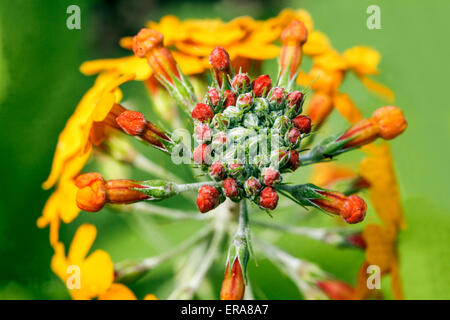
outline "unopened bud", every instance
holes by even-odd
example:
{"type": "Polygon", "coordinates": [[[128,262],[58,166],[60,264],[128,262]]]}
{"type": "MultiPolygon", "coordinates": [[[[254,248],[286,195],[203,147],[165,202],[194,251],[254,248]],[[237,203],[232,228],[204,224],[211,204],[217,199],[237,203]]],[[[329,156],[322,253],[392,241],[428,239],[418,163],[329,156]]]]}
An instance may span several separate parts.
{"type": "Polygon", "coordinates": [[[239,95],[239,96],[236,103],[236,106],[241,109],[245,111],[244,112],[248,110],[252,107],[253,101],[253,97],[252,93],[247,93],[239,95]]]}
{"type": "Polygon", "coordinates": [[[200,165],[203,164],[209,164],[210,162],[210,157],[211,153],[210,148],[207,144],[204,143],[199,145],[194,149],[193,155],[193,159],[195,163],[200,165]]]}
{"type": "Polygon", "coordinates": [[[289,161],[288,162],[289,168],[293,171],[295,171],[298,167],[300,163],[299,156],[298,152],[295,150],[291,150],[290,153],[289,161]]]}
{"type": "Polygon", "coordinates": [[[220,294],[220,300],[242,300],[244,296],[245,290],[245,284],[243,272],[238,258],[236,258],[233,263],[232,267],[230,269],[228,263],[226,269],[226,270],[220,294]]]}
{"type": "Polygon", "coordinates": [[[258,179],[257,179],[254,177],[250,177],[250,178],[246,180],[244,187],[246,193],[249,197],[253,197],[257,195],[260,191],[262,186],[258,179]]]}
{"type": "Polygon", "coordinates": [[[281,37],[283,44],[281,52],[280,61],[282,75],[289,72],[289,79],[292,79],[296,75],[301,63],[303,54],[302,49],[303,44],[306,42],[307,38],[308,32],[305,26],[301,21],[297,20],[293,20],[282,32],[281,37]]]}
{"type": "Polygon", "coordinates": [[[235,106],[236,104],[236,96],[233,92],[229,90],[225,90],[224,93],[224,98],[225,96],[224,103],[224,108],[226,108],[230,106],[235,106]]]}
{"type": "Polygon", "coordinates": [[[146,129],[147,122],[143,114],[139,112],[135,111],[125,111],[119,115],[116,119],[116,121],[118,124],[127,134],[135,136],[142,135],[146,129]]]}
{"type": "Polygon", "coordinates": [[[224,192],[226,196],[233,200],[239,200],[241,195],[239,186],[236,180],[232,178],[226,178],[222,183],[222,185],[224,192]]]}
{"type": "Polygon", "coordinates": [[[279,110],[283,107],[283,103],[285,98],[285,92],[283,88],[279,87],[273,89],[270,98],[270,103],[273,110],[279,110]]]}
{"type": "Polygon", "coordinates": [[[306,134],[310,133],[311,129],[311,119],[307,116],[304,115],[300,115],[291,120],[293,121],[292,122],[296,128],[300,130],[301,133],[306,134]]]}
{"type": "Polygon", "coordinates": [[[220,96],[217,90],[218,89],[212,88],[208,90],[208,95],[207,93],[209,103],[214,107],[215,107],[219,104],[220,98],[220,96]]]}
{"type": "Polygon", "coordinates": [[[251,82],[249,76],[245,73],[238,73],[240,74],[236,74],[234,78],[232,80],[231,84],[234,90],[238,91],[239,92],[245,92],[249,90],[251,85],[251,82]]]}
{"type": "Polygon", "coordinates": [[[298,91],[294,91],[288,94],[286,99],[287,101],[287,105],[289,109],[288,112],[290,117],[292,118],[298,115],[302,110],[302,106],[304,98],[304,94],[302,92],[298,91]]]}
{"type": "Polygon", "coordinates": [[[211,54],[209,56],[209,63],[213,68],[214,76],[219,87],[222,88],[227,82],[227,77],[231,75],[231,67],[230,58],[228,54],[224,48],[220,47],[216,47],[216,48],[212,50],[211,54]]]}
{"type": "Polygon", "coordinates": [[[321,190],[316,191],[325,198],[319,199],[312,199],[311,201],[319,207],[325,211],[335,214],[340,215],[347,223],[352,224],[357,223],[363,221],[366,212],[367,206],[363,199],[356,195],[354,195],[347,197],[341,193],[321,190]]]}
{"type": "Polygon", "coordinates": [[[192,118],[197,120],[201,122],[208,122],[213,118],[214,114],[214,113],[211,107],[207,104],[202,103],[198,103],[193,109],[191,113],[192,118]]]}
{"type": "Polygon", "coordinates": [[[253,81],[252,85],[252,89],[256,97],[264,97],[267,95],[271,88],[271,80],[269,76],[265,74],[260,76],[253,81]]]}
{"type": "Polygon", "coordinates": [[[271,186],[280,181],[280,172],[274,169],[269,167],[264,169],[262,174],[263,176],[263,181],[266,186],[271,186]]]}
{"type": "Polygon", "coordinates": [[[279,197],[275,190],[271,187],[265,187],[260,194],[259,203],[260,206],[265,209],[274,210],[277,206],[279,197]]]}
{"type": "Polygon", "coordinates": [[[197,125],[194,129],[195,137],[197,141],[206,142],[210,140],[211,138],[211,130],[207,124],[199,124],[201,125],[197,125]]]}
{"type": "Polygon", "coordinates": [[[214,162],[209,169],[209,174],[211,178],[217,181],[223,180],[226,174],[226,170],[224,164],[223,164],[220,162],[214,162]]]}
{"type": "Polygon", "coordinates": [[[198,208],[201,213],[205,213],[217,207],[220,203],[220,194],[218,190],[214,187],[209,185],[205,185],[201,187],[200,187],[198,191],[198,196],[196,202],[198,208]]]}

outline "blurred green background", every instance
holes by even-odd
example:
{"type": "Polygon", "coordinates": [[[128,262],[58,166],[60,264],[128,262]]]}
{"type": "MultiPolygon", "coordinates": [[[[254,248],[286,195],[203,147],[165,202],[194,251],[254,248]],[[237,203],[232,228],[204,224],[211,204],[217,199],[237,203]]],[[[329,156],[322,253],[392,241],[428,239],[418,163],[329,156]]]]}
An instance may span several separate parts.
{"type": "MultiPolygon", "coordinates": [[[[407,299],[450,299],[450,202],[448,198],[450,176],[447,162],[450,156],[450,109],[445,97],[448,87],[450,45],[448,41],[450,1],[429,1],[405,0],[387,1],[344,0],[340,1],[308,0],[260,2],[256,1],[72,1],[17,0],[0,3],[0,135],[2,183],[0,200],[0,299],[64,299],[69,297],[62,283],[49,269],[52,251],[48,242],[48,229],[37,229],[36,221],[50,192],[42,190],[40,186],[48,174],[58,135],[83,93],[92,85],[93,79],[79,74],[78,67],[83,61],[103,57],[116,57],[128,54],[117,45],[119,37],[135,34],[146,20],[158,20],[162,15],[173,14],[183,18],[219,17],[227,20],[239,15],[249,15],[260,19],[274,16],[285,7],[308,9],[314,19],[316,28],[326,33],[339,51],[355,45],[369,45],[379,50],[383,57],[380,65],[381,75],[376,79],[392,88],[396,95],[395,104],[404,110],[409,123],[408,131],[391,143],[408,226],[400,236],[399,245],[402,278],[407,299]],[[81,9],[81,30],[67,30],[66,25],[66,7],[77,3],[81,9]],[[372,3],[381,7],[381,30],[367,30],[366,25],[366,9],[372,3]]],[[[95,215],[82,213],[73,224],[61,227],[61,238],[68,244],[76,227],[82,222],[92,222],[98,226],[99,234],[94,247],[106,249],[116,262],[128,257],[145,257],[170,247],[196,230],[198,223],[153,223],[135,215],[127,217],[109,212],[95,215]]],[[[292,254],[314,261],[339,278],[354,284],[356,272],[364,256],[356,250],[337,250],[303,238],[284,236],[277,242],[292,254]]],[[[257,268],[251,260],[250,275],[257,298],[284,299],[299,296],[293,284],[266,260],[260,260],[257,268]]],[[[167,280],[173,276],[174,270],[166,265],[132,287],[140,299],[147,291],[165,297],[170,290],[167,280]]],[[[355,77],[349,77],[343,88],[368,115],[383,103],[365,90],[355,77]]],[[[128,95],[140,95],[141,106],[149,106],[142,85],[125,90],[128,95]]],[[[213,292],[218,292],[222,276],[221,270],[211,272],[213,292]]],[[[346,122],[333,114],[333,129],[342,129],[346,122]]],[[[176,199],[168,204],[178,206],[176,199]]],[[[275,71],[271,63],[267,71],[275,71]]]]}

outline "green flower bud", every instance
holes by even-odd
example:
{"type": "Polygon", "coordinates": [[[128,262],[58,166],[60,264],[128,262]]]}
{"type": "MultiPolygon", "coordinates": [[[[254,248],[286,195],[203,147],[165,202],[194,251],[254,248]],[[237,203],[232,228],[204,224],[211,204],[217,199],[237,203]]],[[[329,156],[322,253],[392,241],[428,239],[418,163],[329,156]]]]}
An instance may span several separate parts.
{"type": "Polygon", "coordinates": [[[283,136],[287,132],[291,125],[291,121],[290,120],[287,116],[283,115],[284,116],[279,116],[275,121],[273,125],[273,129],[277,129],[283,136]]]}
{"type": "Polygon", "coordinates": [[[254,113],[248,113],[244,116],[243,125],[247,128],[253,129],[251,128],[257,129],[259,128],[258,123],[259,125],[259,120],[257,115],[254,113]]]}
{"type": "Polygon", "coordinates": [[[258,117],[262,117],[266,115],[269,111],[269,104],[267,100],[263,98],[256,98],[254,104],[254,111],[258,117]]]}
{"type": "Polygon", "coordinates": [[[214,129],[220,130],[222,131],[227,129],[230,123],[230,119],[225,115],[222,113],[217,113],[213,118],[211,123],[211,127],[216,128],[214,129]]]}
{"type": "Polygon", "coordinates": [[[223,114],[229,119],[231,123],[235,125],[239,124],[242,118],[243,114],[243,110],[235,106],[230,106],[224,110],[223,114]]]}

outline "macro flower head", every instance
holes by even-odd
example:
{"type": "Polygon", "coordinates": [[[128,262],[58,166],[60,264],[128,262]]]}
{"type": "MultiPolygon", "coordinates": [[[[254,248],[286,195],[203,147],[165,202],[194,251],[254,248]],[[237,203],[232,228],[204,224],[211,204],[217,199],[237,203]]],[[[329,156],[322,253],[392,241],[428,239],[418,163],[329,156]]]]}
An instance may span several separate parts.
{"type": "Polygon", "coordinates": [[[322,176],[311,183],[301,173],[310,165],[324,168],[345,153],[352,152],[362,147],[364,151],[377,153],[376,140],[392,140],[407,129],[406,117],[398,106],[380,106],[370,118],[364,118],[349,96],[339,90],[347,72],[354,72],[367,86],[369,77],[378,73],[379,54],[370,48],[356,47],[341,53],[334,49],[326,35],[315,29],[311,18],[305,10],[284,10],[276,17],[263,21],[240,17],[228,22],[217,20],[181,20],[174,16],[166,16],[158,22],[150,22],[135,35],[121,40],[121,46],[133,51],[134,55],[122,58],[97,60],[84,63],[80,70],[86,74],[99,74],[94,85],[83,98],[59,138],[50,175],[43,187],[57,186],[38,222],[39,228],[51,224],[51,242],[55,251],[51,268],[64,281],[68,281],[67,268],[76,264],[84,275],[79,291],[70,290],[72,297],[78,299],[137,299],[125,283],[137,281],[158,266],[177,255],[193,252],[185,270],[180,270],[179,279],[167,299],[193,298],[220,252],[227,252],[227,260],[220,267],[224,277],[218,297],[222,299],[241,299],[250,294],[248,264],[257,251],[272,261],[295,282],[305,298],[341,299],[363,297],[358,290],[330,276],[317,265],[289,255],[281,249],[251,234],[254,226],[303,234],[337,247],[366,248],[366,262],[381,263],[384,275],[397,267],[395,244],[398,224],[387,230],[370,227],[354,232],[264,224],[259,217],[264,214],[277,218],[278,209],[289,207],[296,213],[310,209],[312,215],[323,213],[340,218],[335,223],[358,224],[372,214],[364,198],[356,193],[368,189],[375,209],[382,219],[389,219],[383,201],[398,202],[398,191],[391,185],[393,194],[382,193],[385,186],[374,171],[383,166],[391,170],[389,157],[363,160],[360,175],[349,170],[319,169],[322,176]],[[58,236],[60,221],[71,223],[81,210],[100,213],[106,209],[124,213],[129,211],[156,213],[177,222],[186,219],[202,221],[206,226],[175,248],[159,256],[121,261],[114,265],[106,251],[98,250],[86,256],[97,234],[94,225],[83,224],[76,233],[67,256],[58,236]],[[157,105],[154,110],[164,121],[146,115],[132,99],[123,104],[120,85],[133,80],[143,82],[157,105]],[[131,169],[138,169],[152,176],[136,180],[110,172],[87,172],[84,166],[96,153],[106,156],[131,169]],[[179,176],[145,156],[133,147],[132,140],[137,140],[176,165],[183,166],[193,179],[179,176]],[[317,140],[318,133],[335,107],[351,123],[333,134],[317,140]],[[178,200],[182,207],[195,203],[197,213],[163,207],[165,199],[182,197],[189,203],[178,200]],[[261,74],[261,62],[279,56],[278,74],[261,74]],[[305,55],[313,60],[312,68],[307,73],[301,69],[305,55]],[[384,258],[376,251],[378,240],[390,255],[384,258]]]}

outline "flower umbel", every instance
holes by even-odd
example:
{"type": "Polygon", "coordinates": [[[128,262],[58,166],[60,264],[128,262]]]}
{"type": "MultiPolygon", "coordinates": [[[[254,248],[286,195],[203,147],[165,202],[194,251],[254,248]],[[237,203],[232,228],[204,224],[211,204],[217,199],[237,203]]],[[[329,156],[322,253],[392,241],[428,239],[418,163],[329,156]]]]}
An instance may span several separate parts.
{"type": "Polygon", "coordinates": [[[134,51],[134,56],[86,62],[81,69],[86,74],[100,73],[95,84],[82,100],[60,136],[51,174],[43,187],[57,186],[37,224],[41,227],[51,224],[50,240],[55,252],[51,268],[65,282],[68,278],[65,268],[70,265],[79,265],[84,275],[82,288],[71,292],[73,299],[138,299],[123,283],[133,282],[176,255],[188,255],[173,282],[174,288],[168,299],[193,298],[225,243],[229,244],[222,287],[216,296],[224,300],[239,300],[253,295],[247,274],[254,243],[262,253],[293,280],[306,299],[356,299],[370,296],[362,287],[364,279],[361,275],[355,288],[330,276],[316,265],[292,256],[251,233],[251,226],[306,236],[339,248],[348,247],[366,250],[366,263],[380,264],[383,274],[392,273],[396,297],[401,297],[395,241],[400,224],[401,212],[391,161],[373,142],[378,139],[392,140],[405,131],[408,126],[402,111],[397,106],[386,106],[378,109],[366,120],[348,95],[338,89],[350,70],[369,88],[385,93],[390,91],[367,77],[378,73],[379,54],[371,48],[355,47],[341,53],[332,48],[327,36],[315,29],[311,18],[305,10],[284,10],[276,17],[263,22],[242,16],[227,23],[217,20],[181,20],[172,16],[164,17],[159,23],[151,22],[135,36],[122,39],[121,46],[134,51]],[[58,238],[60,220],[67,223],[75,219],[80,211],[99,212],[108,208],[120,212],[132,211],[175,221],[196,220],[205,225],[198,233],[175,247],[156,256],[113,263],[106,251],[98,250],[86,256],[96,236],[96,227],[84,223],[76,233],[67,256],[58,238]],[[370,225],[363,230],[347,232],[342,229],[314,228],[263,222],[257,212],[271,214],[291,200],[296,212],[304,209],[327,212],[342,218],[331,222],[354,224],[361,222],[369,212],[365,201],[357,192],[368,190],[376,211],[386,226],[370,225]],[[147,117],[145,111],[129,110],[121,100],[120,85],[134,79],[144,82],[163,121],[147,117]],[[320,164],[360,148],[371,156],[362,162],[360,173],[320,164]],[[335,107],[350,123],[349,128],[315,143],[314,137],[335,107]],[[138,140],[163,152],[174,161],[161,166],[142,154],[127,139],[138,140]],[[90,157],[101,163],[107,159],[115,161],[115,170],[99,165],[99,172],[80,173],[90,157]],[[280,61],[278,75],[260,74],[262,61],[279,55],[280,61]],[[320,165],[313,184],[299,180],[304,166],[320,165]],[[136,173],[134,168],[152,175],[143,179],[104,179],[136,173]],[[299,70],[304,54],[312,58],[313,66],[307,73],[299,70]],[[152,204],[172,197],[180,209],[152,204]],[[188,174],[180,174],[173,164],[188,167],[188,174]],[[191,130],[181,138],[178,131],[169,132],[183,127],[191,130]],[[198,211],[190,213],[189,206],[197,207],[198,211]],[[280,39],[281,48],[272,43],[280,39]],[[386,256],[377,252],[381,246],[386,256]],[[211,69],[209,79],[205,69],[211,69]],[[391,216],[389,205],[395,209],[391,216]],[[199,181],[188,181],[195,176],[199,181]],[[177,201],[182,196],[187,202],[177,201]]]}

